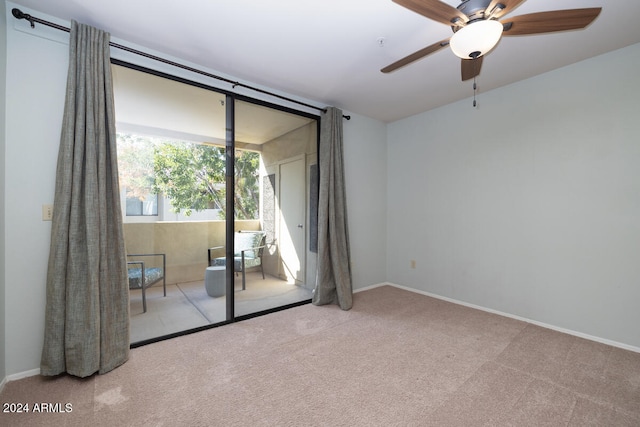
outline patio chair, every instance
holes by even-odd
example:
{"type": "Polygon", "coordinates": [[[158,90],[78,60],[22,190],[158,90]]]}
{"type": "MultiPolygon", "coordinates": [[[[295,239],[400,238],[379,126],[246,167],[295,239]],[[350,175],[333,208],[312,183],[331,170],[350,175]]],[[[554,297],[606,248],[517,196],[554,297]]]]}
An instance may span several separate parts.
{"type": "MultiPolygon", "coordinates": [[[[236,273],[242,273],[242,289],[246,290],[246,277],[245,272],[247,268],[260,267],[263,279],[265,278],[262,260],[263,252],[265,245],[266,232],[262,231],[239,231],[234,233],[234,270],[236,273]]],[[[208,249],[208,266],[226,266],[226,257],[218,257],[212,258],[212,251],[225,248],[223,246],[213,247],[208,249]]]]}
{"type": "Polygon", "coordinates": [[[129,289],[141,289],[143,305],[143,313],[147,312],[146,297],[146,289],[161,280],[163,281],[163,288],[165,298],[166,296],[166,256],[163,252],[158,254],[130,254],[126,256],[134,260],[127,261],[129,289]],[[162,257],[162,267],[144,265],[145,261],[136,258],[143,258],[146,257],[162,257]]]}

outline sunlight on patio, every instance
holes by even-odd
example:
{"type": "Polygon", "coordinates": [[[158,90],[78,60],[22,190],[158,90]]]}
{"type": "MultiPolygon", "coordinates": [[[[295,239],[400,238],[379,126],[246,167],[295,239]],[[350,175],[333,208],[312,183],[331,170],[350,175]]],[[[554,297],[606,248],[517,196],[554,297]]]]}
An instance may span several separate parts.
{"type": "MultiPolygon", "coordinates": [[[[134,343],[178,332],[222,322],[226,320],[226,296],[210,297],[205,291],[204,280],[167,285],[167,296],[163,297],[162,285],[158,284],[147,289],[147,312],[143,314],[141,290],[130,290],[130,313],[131,335],[130,342],[134,343]]],[[[310,299],[311,291],[305,288],[267,274],[265,280],[259,271],[247,272],[246,290],[241,290],[241,276],[235,277],[235,315],[240,316],[310,299]]]]}

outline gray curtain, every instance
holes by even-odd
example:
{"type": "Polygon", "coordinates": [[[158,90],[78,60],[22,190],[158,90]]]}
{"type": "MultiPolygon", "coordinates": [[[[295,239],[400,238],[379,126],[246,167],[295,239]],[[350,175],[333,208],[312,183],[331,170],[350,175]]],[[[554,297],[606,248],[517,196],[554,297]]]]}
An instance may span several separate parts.
{"type": "Polygon", "coordinates": [[[41,375],[56,375],[64,372],[80,377],[107,372],[127,361],[129,351],[129,304],[125,255],[116,158],[115,123],[109,48],[109,34],[74,21],[71,26],[69,67],[63,124],[58,158],[51,240],[47,279],[47,292],[44,345],[41,362],[41,375]]]}
{"type": "Polygon", "coordinates": [[[316,284],[312,300],[314,305],[337,304],[344,310],[349,310],[352,306],[352,286],[350,266],[350,255],[344,173],[343,144],[342,125],[343,119],[341,110],[330,106],[321,118],[321,126],[319,156],[319,190],[318,213],[318,268],[316,284]]]}

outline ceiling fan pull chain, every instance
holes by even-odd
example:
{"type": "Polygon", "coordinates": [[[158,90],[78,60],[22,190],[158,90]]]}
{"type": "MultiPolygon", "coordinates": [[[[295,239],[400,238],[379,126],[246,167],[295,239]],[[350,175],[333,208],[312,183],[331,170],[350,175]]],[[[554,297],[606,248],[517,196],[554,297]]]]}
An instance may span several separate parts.
{"type": "Polygon", "coordinates": [[[477,89],[476,80],[476,76],[474,76],[473,81],[473,106],[474,108],[477,106],[476,97],[477,89]]]}

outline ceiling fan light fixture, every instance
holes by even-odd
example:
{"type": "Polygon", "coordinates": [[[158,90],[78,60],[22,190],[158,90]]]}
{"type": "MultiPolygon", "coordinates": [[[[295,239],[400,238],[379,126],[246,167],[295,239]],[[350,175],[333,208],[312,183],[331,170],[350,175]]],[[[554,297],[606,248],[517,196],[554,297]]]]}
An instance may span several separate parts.
{"type": "Polygon", "coordinates": [[[503,31],[503,25],[499,22],[495,20],[482,20],[470,23],[458,30],[450,39],[450,46],[455,55],[463,59],[474,59],[487,53],[494,48],[500,39],[503,31]]]}

